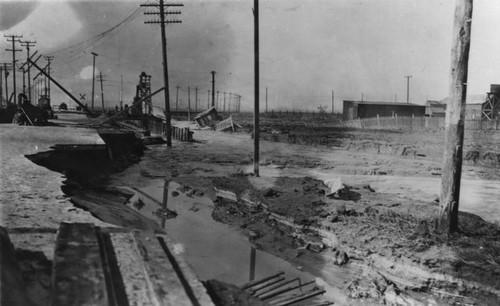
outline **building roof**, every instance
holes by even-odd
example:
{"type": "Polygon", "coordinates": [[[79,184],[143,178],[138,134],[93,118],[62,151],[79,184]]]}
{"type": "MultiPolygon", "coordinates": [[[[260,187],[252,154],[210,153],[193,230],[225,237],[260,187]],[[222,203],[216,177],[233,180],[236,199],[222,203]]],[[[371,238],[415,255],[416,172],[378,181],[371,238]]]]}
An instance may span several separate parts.
{"type": "Polygon", "coordinates": [[[415,106],[424,107],[424,105],[422,105],[411,103],[392,102],[380,101],[362,101],[348,100],[344,100],[344,102],[349,102],[358,104],[375,105],[383,105],[402,106],[415,106]]]}
{"type": "MultiPolygon", "coordinates": [[[[475,104],[483,104],[486,100],[487,102],[487,95],[485,94],[480,94],[476,95],[467,95],[466,100],[466,105],[475,104]]],[[[445,104],[447,104],[450,99],[447,97],[440,101],[440,103],[445,104]]]]}
{"type": "Polygon", "coordinates": [[[446,103],[441,102],[443,101],[431,100],[427,100],[426,103],[426,105],[437,107],[446,107],[446,103]]]}

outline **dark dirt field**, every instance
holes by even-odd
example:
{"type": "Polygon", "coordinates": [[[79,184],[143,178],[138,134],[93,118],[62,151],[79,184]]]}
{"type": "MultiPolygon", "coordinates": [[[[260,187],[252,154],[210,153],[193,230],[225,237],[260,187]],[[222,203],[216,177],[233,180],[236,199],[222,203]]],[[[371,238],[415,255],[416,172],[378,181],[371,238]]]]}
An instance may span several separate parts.
{"type": "MultiPolygon", "coordinates": [[[[436,233],[435,222],[438,212],[438,202],[413,194],[385,194],[366,184],[346,186],[334,195],[327,196],[329,189],[315,173],[319,170],[342,174],[413,176],[421,177],[422,181],[440,176],[442,131],[361,131],[321,127],[323,132],[318,133],[315,126],[306,127],[309,138],[335,135],[334,130],[340,135],[326,144],[316,143],[263,142],[261,157],[261,178],[251,176],[251,144],[239,137],[246,134],[228,134],[205,131],[194,132],[200,143],[182,144],[168,152],[151,152],[154,160],[171,160],[160,170],[146,166],[145,172],[149,175],[165,171],[174,181],[213,196],[215,204],[213,218],[236,228],[250,237],[258,248],[277,255],[342,288],[355,301],[395,304],[498,305],[500,290],[500,229],[498,224],[489,223],[477,216],[464,212],[460,214],[460,233],[449,237],[436,233]],[[349,276],[338,276],[335,272],[339,265],[349,276]]],[[[478,151],[480,156],[498,154],[499,133],[492,131],[466,131],[466,152],[478,151]]],[[[492,159],[467,160],[463,176],[475,179],[497,180],[499,176],[498,163],[492,159]]]]}
{"type": "MultiPolygon", "coordinates": [[[[161,177],[182,184],[196,196],[204,193],[214,200],[213,219],[231,226],[247,235],[257,248],[281,257],[320,278],[330,285],[343,289],[353,305],[372,303],[399,305],[437,304],[442,305],[498,305],[500,300],[500,231],[498,223],[490,223],[473,214],[460,212],[460,233],[448,237],[435,232],[438,201],[414,189],[402,189],[396,193],[388,193],[363,181],[370,177],[375,182],[389,176],[402,179],[417,178],[422,182],[439,180],[441,167],[443,131],[362,131],[330,126],[315,120],[263,119],[263,127],[273,139],[261,143],[261,177],[252,176],[252,142],[248,133],[227,133],[195,130],[195,143],[175,142],[171,150],[162,145],[150,146],[141,160],[122,171],[111,175],[103,183],[109,188],[126,186],[137,188],[148,186],[152,180],[161,177]],[[333,193],[326,179],[345,177],[349,178],[340,180],[333,193]]],[[[466,131],[464,178],[493,186],[500,178],[499,161],[493,157],[499,155],[500,131],[466,131]]],[[[117,225],[135,227],[126,217],[131,212],[117,205],[92,207],[103,193],[95,189],[88,192],[81,186],[73,190],[74,200],[101,220],[117,225]]],[[[142,218],[139,227],[152,230],[158,226],[155,221],[142,218]]],[[[498,188],[493,188],[492,194],[497,194],[498,188]]],[[[240,124],[247,126],[243,119],[240,124]]]]}

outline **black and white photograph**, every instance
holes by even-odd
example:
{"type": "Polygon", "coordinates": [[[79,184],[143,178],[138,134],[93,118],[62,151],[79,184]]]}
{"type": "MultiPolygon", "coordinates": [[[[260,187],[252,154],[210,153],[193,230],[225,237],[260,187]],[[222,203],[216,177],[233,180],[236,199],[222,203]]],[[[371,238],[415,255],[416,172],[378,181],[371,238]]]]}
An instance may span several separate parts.
{"type": "Polygon", "coordinates": [[[195,306],[458,305],[500,305],[500,0],[0,0],[0,306],[100,306],[191,305],[195,306]]]}

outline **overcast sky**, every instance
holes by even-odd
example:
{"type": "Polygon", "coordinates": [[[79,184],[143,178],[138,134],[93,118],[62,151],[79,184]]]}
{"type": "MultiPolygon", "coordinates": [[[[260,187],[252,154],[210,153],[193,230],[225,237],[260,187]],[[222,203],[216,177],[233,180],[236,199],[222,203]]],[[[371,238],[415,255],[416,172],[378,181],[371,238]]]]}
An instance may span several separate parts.
{"type": "MultiPolygon", "coordinates": [[[[261,67],[261,104],[263,109],[265,88],[269,87],[269,108],[312,109],[325,104],[331,111],[331,92],[335,90],[335,107],[339,111],[343,99],[360,99],[362,93],[365,100],[382,101],[406,101],[406,75],[410,75],[410,102],[424,104],[426,99],[442,99],[447,97],[453,20],[455,1],[421,0],[260,0],[261,67]]],[[[89,102],[91,93],[92,59],[91,52],[97,52],[96,65],[106,78],[104,93],[106,104],[115,105],[119,102],[120,76],[124,78],[124,102],[131,102],[140,72],[152,74],[153,90],[162,86],[160,31],[158,26],[143,23],[151,17],[138,12],[115,30],[107,32],[99,41],[95,36],[114,27],[140,7],[141,1],[23,1],[19,2],[0,0],[1,62],[7,62],[12,60],[4,34],[23,35],[23,40],[37,40],[34,49],[45,55],[54,55],[54,76],[79,98],[79,93],[85,93],[89,102]]],[[[193,88],[191,97],[194,102],[194,87],[198,87],[200,104],[207,105],[207,90],[212,88],[210,71],[215,70],[217,91],[242,94],[242,107],[250,110],[253,103],[253,0],[201,1],[184,1],[179,18],[183,23],[168,25],[167,32],[171,98],[175,101],[176,86],[180,86],[179,97],[183,104],[187,99],[187,86],[193,88]]],[[[469,94],[482,94],[488,91],[490,83],[500,83],[500,0],[483,0],[474,2],[471,55],[469,65],[469,94]]],[[[54,90],[53,104],[70,100],[54,90]]],[[[96,85],[96,105],[100,105],[100,87],[96,85]]],[[[162,106],[162,96],[155,97],[155,105],[162,106]]],[[[16,54],[22,60],[26,57],[25,52],[16,54]]]]}

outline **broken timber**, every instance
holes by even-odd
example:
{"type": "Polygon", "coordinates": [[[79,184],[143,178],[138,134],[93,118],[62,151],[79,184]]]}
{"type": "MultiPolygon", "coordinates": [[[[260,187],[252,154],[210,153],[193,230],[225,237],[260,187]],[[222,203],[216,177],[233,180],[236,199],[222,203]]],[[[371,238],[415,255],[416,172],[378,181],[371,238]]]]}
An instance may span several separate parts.
{"type": "Polygon", "coordinates": [[[234,133],[236,128],[242,128],[241,126],[237,124],[233,121],[232,116],[228,116],[230,117],[216,124],[216,131],[224,131],[230,129],[231,129],[234,133]]]}
{"type": "Polygon", "coordinates": [[[0,227],[0,256],[1,262],[0,271],[2,279],[1,294],[1,305],[37,305],[37,296],[30,296],[22,277],[22,272],[18,267],[15,251],[19,246],[15,243],[23,243],[25,235],[52,236],[56,246],[44,247],[54,250],[52,256],[45,251],[47,258],[53,257],[51,279],[50,305],[134,305],[142,304],[153,305],[214,305],[205,288],[182,258],[170,251],[171,243],[167,236],[148,232],[133,231],[123,228],[101,228],[88,223],[61,223],[58,232],[31,229],[27,232],[10,229],[8,234],[4,228],[0,227]]]}

